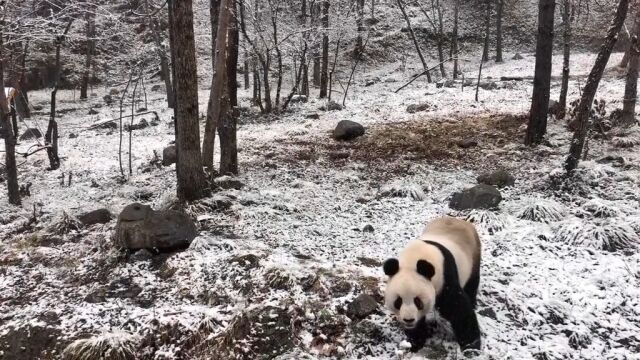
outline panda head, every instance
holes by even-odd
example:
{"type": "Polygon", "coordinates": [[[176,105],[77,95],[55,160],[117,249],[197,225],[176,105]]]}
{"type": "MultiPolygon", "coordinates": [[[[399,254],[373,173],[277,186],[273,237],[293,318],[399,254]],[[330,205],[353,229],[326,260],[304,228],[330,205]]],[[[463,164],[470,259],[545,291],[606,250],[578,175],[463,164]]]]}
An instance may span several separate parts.
{"type": "Polygon", "coordinates": [[[434,309],[436,297],[436,292],[431,280],[435,272],[433,265],[425,260],[419,260],[411,266],[407,265],[402,267],[397,259],[393,258],[385,261],[383,268],[385,273],[389,278],[386,288],[385,299],[385,304],[390,311],[395,314],[402,326],[408,329],[416,327],[419,321],[427,315],[432,313],[434,309]]]}

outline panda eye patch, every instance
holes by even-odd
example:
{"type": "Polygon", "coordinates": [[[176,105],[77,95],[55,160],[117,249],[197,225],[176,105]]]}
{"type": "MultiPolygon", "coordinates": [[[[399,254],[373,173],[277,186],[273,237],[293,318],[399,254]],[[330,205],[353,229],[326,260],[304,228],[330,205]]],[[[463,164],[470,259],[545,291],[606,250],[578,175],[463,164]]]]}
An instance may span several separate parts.
{"type": "Polygon", "coordinates": [[[399,310],[402,304],[402,299],[403,298],[399,297],[394,301],[394,307],[399,310]]]}
{"type": "Polygon", "coordinates": [[[414,299],[414,303],[418,310],[422,310],[424,306],[422,301],[419,297],[415,297],[414,299]]]}

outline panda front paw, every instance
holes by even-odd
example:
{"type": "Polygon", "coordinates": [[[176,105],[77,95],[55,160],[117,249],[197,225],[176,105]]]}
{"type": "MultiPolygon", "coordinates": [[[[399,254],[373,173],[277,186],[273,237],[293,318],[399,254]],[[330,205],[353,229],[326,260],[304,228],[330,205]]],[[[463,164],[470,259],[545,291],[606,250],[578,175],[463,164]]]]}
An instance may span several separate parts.
{"type": "Polygon", "coordinates": [[[425,343],[426,342],[418,343],[413,343],[412,341],[410,351],[413,353],[415,353],[419,351],[424,347],[425,343]]]}

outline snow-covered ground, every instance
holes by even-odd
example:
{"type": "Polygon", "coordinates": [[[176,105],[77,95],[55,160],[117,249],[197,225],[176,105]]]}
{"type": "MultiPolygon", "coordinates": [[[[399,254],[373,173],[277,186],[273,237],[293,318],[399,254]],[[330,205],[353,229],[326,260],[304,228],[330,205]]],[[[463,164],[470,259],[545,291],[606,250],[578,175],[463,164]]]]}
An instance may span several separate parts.
{"type": "MultiPolygon", "coordinates": [[[[475,220],[482,235],[483,259],[478,313],[483,335],[483,356],[487,359],[640,359],[640,254],[639,163],[636,147],[620,148],[619,143],[640,144],[638,130],[590,141],[589,157],[572,180],[561,176],[570,138],[563,121],[551,120],[547,144],[531,150],[521,145],[524,126],[519,116],[529,110],[531,81],[498,82],[498,89],[479,91],[479,102],[474,101],[475,87],[439,88],[420,79],[400,93],[393,92],[418,71],[417,62],[402,71],[395,66],[362,65],[342,111],[320,112],[316,109],[325,102],[315,99],[281,115],[263,118],[252,109],[242,115],[238,136],[242,189],[219,192],[213,196],[230,207],[214,212],[206,199],[186,209],[194,216],[201,215],[200,234],[188,250],[169,255],[125,258],[113,249],[111,237],[116,222],[79,229],[64,214],[75,215],[104,206],[116,214],[127,204],[138,201],[160,209],[174,205],[175,166],[160,168],[150,164],[155,150],[159,155],[174,137],[170,111],[164,110],[163,93],[147,90],[150,110],[158,110],[161,124],[132,132],[133,175],[123,182],[118,166],[118,130],[87,130],[95,122],[117,117],[118,107],[100,106],[98,115],[86,115],[109,90],[100,87],[88,102],[74,101],[72,92],[59,91],[60,124],[62,168],[46,172],[47,157],[41,152],[20,163],[20,183],[32,182],[31,194],[20,208],[8,207],[4,190],[0,197],[0,358],[57,358],[72,340],[97,336],[96,343],[125,343],[136,350],[136,358],[217,358],[211,351],[226,346],[233,350],[220,358],[309,359],[321,357],[383,359],[457,358],[457,345],[439,335],[418,354],[407,353],[402,332],[382,306],[362,320],[345,317],[345,308],[361,293],[369,293],[380,302],[385,280],[379,264],[416,236],[429,219],[445,213],[475,220]],[[454,212],[447,207],[452,193],[475,184],[478,173],[500,167],[508,169],[517,179],[515,186],[502,190],[503,201],[496,211],[454,212]],[[328,132],[343,118],[359,122],[367,127],[367,135],[351,144],[335,144],[328,132]],[[431,139],[427,131],[449,125],[453,136],[478,140],[478,147],[462,151],[445,139],[431,139]],[[248,313],[255,330],[242,341],[232,341],[244,313],[248,313]],[[425,140],[438,141],[447,157],[416,153],[425,140]],[[635,244],[612,253],[602,249],[602,241],[623,239],[635,244]],[[404,142],[399,151],[388,151],[385,138],[391,131],[404,142]],[[429,103],[428,111],[410,114],[405,111],[408,104],[429,103]],[[384,197],[382,189],[392,187],[416,196],[384,197]],[[605,155],[621,156],[624,160],[600,161],[605,155]],[[284,319],[285,334],[272,324],[284,319]],[[378,159],[365,156],[369,150],[384,155],[378,159]],[[304,118],[310,112],[320,113],[320,120],[304,118]],[[34,211],[38,221],[25,228],[34,211]],[[264,308],[270,321],[260,321],[264,308]]],[[[483,81],[533,74],[534,59],[531,53],[516,61],[508,54],[506,64],[488,64],[483,70],[483,81]]],[[[625,81],[612,69],[606,73],[597,96],[607,101],[609,111],[620,107],[625,81]]],[[[575,99],[596,56],[578,53],[573,58],[569,100],[575,99]]],[[[46,107],[26,124],[44,130],[48,93],[31,93],[32,103],[46,107]]],[[[464,62],[465,79],[477,77],[477,62],[464,62]]],[[[201,113],[206,113],[207,89],[200,91],[201,113]]],[[[560,76],[561,56],[554,57],[554,76],[560,76]]],[[[240,92],[241,106],[248,106],[250,92],[240,92]]],[[[20,143],[21,153],[37,142],[31,140],[20,143]]],[[[128,140],[125,136],[123,159],[126,171],[128,140]]],[[[552,86],[552,99],[558,99],[559,84],[552,86]]],[[[613,54],[610,64],[618,64],[622,54],[613,54]]]]}

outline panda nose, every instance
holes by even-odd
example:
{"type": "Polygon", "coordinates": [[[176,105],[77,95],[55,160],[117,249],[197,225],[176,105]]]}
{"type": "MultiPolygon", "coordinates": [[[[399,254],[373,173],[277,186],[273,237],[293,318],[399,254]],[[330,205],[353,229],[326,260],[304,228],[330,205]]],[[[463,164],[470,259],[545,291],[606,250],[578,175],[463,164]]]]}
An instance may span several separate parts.
{"type": "Polygon", "coordinates": [[[413,323],[415,319],[413,318],[404,318],[403,321],[408,324],[409,324],[413,323]]]}

